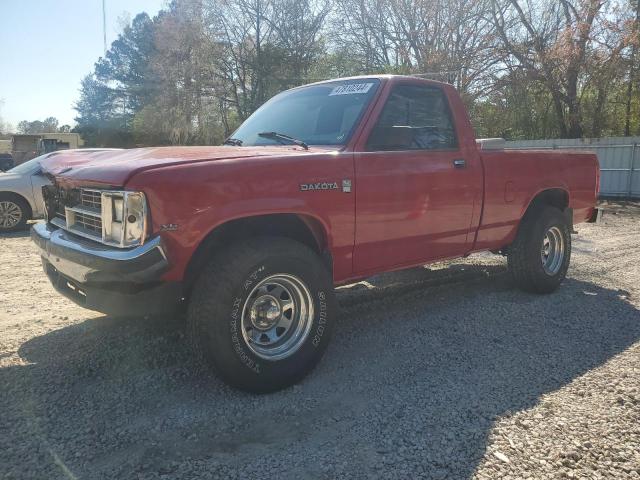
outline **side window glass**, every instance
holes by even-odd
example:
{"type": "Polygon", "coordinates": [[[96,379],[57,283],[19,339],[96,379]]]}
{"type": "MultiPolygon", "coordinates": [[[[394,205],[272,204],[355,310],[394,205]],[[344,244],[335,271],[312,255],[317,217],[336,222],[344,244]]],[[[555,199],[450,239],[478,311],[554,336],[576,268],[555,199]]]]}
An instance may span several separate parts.
{"type": "Polygon", "coordinates": [[[453,123],[446,98],[440,89],[432,87],[401,85],[395,87],[388,98],[381,114],[367,142],[367,151],[426,150],[448,149],[458,147],[453,123]]]}

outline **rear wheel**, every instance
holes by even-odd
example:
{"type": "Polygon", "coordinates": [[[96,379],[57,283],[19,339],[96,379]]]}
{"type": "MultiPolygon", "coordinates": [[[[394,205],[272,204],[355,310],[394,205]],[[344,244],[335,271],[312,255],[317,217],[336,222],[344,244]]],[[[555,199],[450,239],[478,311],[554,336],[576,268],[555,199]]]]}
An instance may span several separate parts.
{"type": "Polygon", "coordinates": [[[18,197],[10,196],[0,195],[0,233],[6,232],[10,232],[24,229],[30,216],[30,208],[26,201],[18,197]]]}
{"type": "Polygon", "coordinates": [[[309,373],[320,359],[329,341],[336,311],[331,277],[318,256],[308,247],[289,239],[265,237],[251,240],[220,252],[211,260],[197,281],[188,308],[188,329],[192,344],[196,350],[220,375],[226,382],[240,389],[255,392],[270,392],[292,385],[309,373]]]}
{"type": "Polygon", "coordinates": [[[559,209],[548,206],[539,206],[528,212],[522,220],[516,239],[509,249],[508,256],[508,265],[517,285],[524,290],[536,293],[549,293],[555,291],[565,277],[569,266],[571,253],[571,235],[565,217],[559,209]]]}

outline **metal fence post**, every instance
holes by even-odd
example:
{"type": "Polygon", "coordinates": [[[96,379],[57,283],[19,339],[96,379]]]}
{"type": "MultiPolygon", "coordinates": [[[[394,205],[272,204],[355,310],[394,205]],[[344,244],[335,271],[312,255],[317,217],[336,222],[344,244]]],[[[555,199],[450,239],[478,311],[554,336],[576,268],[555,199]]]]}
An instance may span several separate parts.
{"type": "Polygon", "coordinates": [[[629,172],[628,179],[628,185],[627,192],[630,199],[633,195],[633,178],[635,167],[635,160],[637,143],[634,142],[632,146],[629,172]]]}

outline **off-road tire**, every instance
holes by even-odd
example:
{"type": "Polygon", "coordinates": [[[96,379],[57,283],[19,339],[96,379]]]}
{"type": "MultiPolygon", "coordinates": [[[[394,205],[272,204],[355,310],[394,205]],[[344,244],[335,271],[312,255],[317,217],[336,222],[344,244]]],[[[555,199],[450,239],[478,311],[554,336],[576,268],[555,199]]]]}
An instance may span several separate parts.
{"type": "Polygon", "coordinates": [[[563,213],[555,207],[542,205],[533,208],[528,211],[521,222],[515,241],[509,248],[507,257],[509,270],[518,287],[526,291],[534,293],[550,293],[556,290],[565,277],[569,266],[571,253],[571,239],[570,228],[563,213]],[[557,272],[550,274],[546,272],[541,259],[541,251],[546,234],[552,227],[556,227],[561,234],[564,245],[564,255],[557,272]]]}
{"type": "Polygon", "coordinates": [[[18,207],[21,213],[21,217],[18,223],[10,227],[4,227],[0,222],[0,234],[5,233],[26,230],[27,221],[31,219],[31,208],[27,201],[19,196],[11,194],[0,194],[0,202],[10,202],[18,207]]]}
{"type": "Polygon", "coordinates": [[[266,393],[285,388],[298,382],[312,370],[321,358],[328,344],[336,315],[336,305],[331,277],[319,256],[307,246],[287,238],[273,237],[262,237],[245,241],[215,254],[209,261],[196,281],[187,307],[187,333],[196,355],[213,367],[220,377],[229,384],[242,390],[257,393],[266,393]],[[253,352],[242,334],[243,322],[243,310],[254,288],[264,280],[279,274],[291,275],[302,281],[308,290],[313,306],[313,315],[309,315],[311,326],[305,338],[297,349],[286,358],[275,360],[263,358],[253,352]]]}

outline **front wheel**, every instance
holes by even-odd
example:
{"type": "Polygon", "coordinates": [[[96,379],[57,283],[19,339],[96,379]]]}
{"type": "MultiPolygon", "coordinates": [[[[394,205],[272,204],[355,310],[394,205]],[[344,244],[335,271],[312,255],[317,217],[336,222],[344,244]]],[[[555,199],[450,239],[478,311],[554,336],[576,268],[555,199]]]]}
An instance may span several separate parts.
{"type": "Polygon", "coordinates": [[[520,226],[514,243],[510,246],[508,254],[508,266],[517,285],[523,290],[536,293],[549,293],[556,290],[565,277],[569,266],[571,253],[571,238],[569,226],[566,221],[565,217],[559,209],[548,206],[542,206],[528,212],[523,219],[520,226]]]}
{"type": "Polygon", "coordinates": [[[243,390],[262,393],[284,388],[297,382],[310,372],[320,359],[329,341],[336,312],[332,280],[321,260],[311,249],[299,243],[285,238],[266,237],[247,241],[217,254],[209,263],[197,281],[188,308],[188,330],[193,347],[220,375],[227,383],[243,390]]]}

